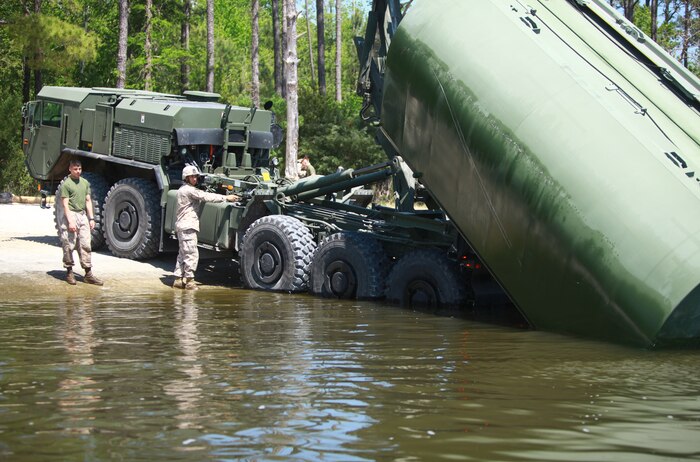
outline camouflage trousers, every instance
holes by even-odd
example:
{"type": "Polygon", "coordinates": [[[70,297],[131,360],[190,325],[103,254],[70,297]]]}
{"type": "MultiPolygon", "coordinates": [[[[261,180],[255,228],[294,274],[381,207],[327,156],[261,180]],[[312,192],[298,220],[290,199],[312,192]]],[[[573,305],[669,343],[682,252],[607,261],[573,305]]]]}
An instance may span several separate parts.
{"type": "Polygon", "coordinates": [[[174,272],[175,277],[194,278],[194,273],[197,268],[199,256],[197,244],[197,231],[193,230],[177,231],[177,235],[179,246],[179,251],[174,272]]]}
{"type": "Polygon", "coordinates": [[[85,213],[67,212],[73,214],[77,228],[75,233],[68,230],[68,223],[66,218],[64,217],[60,232],[60,239],[62,244],[63,254],[63,264],[66,268],[74,266],[73,251],[77,249],[81,267],[85,269],[92,267],[91,262],[91,232],[88,218],[85,213]]]}

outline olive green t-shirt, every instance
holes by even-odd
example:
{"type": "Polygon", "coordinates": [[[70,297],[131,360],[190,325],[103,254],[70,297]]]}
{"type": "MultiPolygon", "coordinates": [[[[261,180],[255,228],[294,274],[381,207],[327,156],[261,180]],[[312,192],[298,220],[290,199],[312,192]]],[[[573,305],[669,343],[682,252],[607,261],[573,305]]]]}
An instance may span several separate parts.
{"type": "Polygon", "coordinates": [[[69,197],[69,209],[72,211],[81,212],[86,209],[86,197],[91,194],[89,182],[85,179],[81,177],[76,181],[72,177],[68,176],[63,183],[61,190],[61,198],[69,197]]]}

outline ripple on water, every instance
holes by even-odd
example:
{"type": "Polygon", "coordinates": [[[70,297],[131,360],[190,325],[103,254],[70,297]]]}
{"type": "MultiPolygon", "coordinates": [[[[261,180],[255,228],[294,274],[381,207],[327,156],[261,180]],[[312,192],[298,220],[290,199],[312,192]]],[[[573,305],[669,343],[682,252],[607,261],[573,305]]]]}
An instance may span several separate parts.
{"type": "Polygon", "coordinates": [[[132,295],[98,294],[11,299],[2,304],[3,328],[0,338],[0,456],[21,462],[52,458],[58,460],[281,460],[656,460],[699,457],[700,403],[699,355],[693,351],[645,351],[404,310],[370,302],[346,302],[295,295],[219,289],[190,294],[175,291],[132,295]]]}

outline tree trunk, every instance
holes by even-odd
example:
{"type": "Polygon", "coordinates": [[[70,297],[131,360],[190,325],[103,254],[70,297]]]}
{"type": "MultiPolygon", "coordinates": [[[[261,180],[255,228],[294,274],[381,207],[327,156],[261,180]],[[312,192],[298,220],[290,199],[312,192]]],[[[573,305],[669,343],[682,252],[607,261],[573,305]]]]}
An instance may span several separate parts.
{"type": "Polygon", "coordinates": [[[283,96],[285,92],[284,91],[282,53],[282,28],[280,24],[280,14],[279,10],[280,6],[280,0],[272,0],[272,13],[273,31],[274,75],[274,81],[275,91],[278,95],[283,96]]]}
{"type": "Polygon", "coordinates": [[[335,98],[337,102],[342,102],[342,67],[341,63],[342,49],[342,19],[341,0],[335,0],[336,16],[336,46],[335,69],[335,98]]]}
{"type": "Polygon", "coordinates": [[[297,164],[298,150],[298,133],[299,129],[298,110],[298,91],[297,68],[298,63],[297,54],[296,29],[297,14],[296,9],[295,0],[284,0],[286,12],[285,20],[287,41],[285,59],[287,103],[287,129],[286,144],[285,167],[285,177],[295,179],[299,178],[299,173],[297,164]]]}
{"type": "Polygon", "coordinates": [[[281,0],[282,8],[282,30],[281,34],[282,42],[281,40],[282,68],[282,96],[286,98],[287,92],[287,73],[286,69],[287,43],[287,0],[281,0]]]}
{"type": "Polygon", "coordinates": [[[651,39],[657,42],[658,20],[658,0],[651,0],[649,5],[651,18],[651,31],[650,29],[651,35],[651,39]]]}
{"type": "MultiPolygon", "coordinates": [[[[31,76],[31,69],[29,66],[29,60],[26,54],[23,57],[23,88],[22,92],[23,96],[23,102],[27,102],[30,100],[31,76]]],[[[24,13],[25,17],[29,15],[29,10],[26,8],[24,8],[24,13]]]]}
{"type": "Polygon", "coordinates": [[[634,23],[634,14],[635,8],[639,1],[640,0],[622,0],[621,2],[623,9],[624,15],[630,22],[634,23]]]}
{"type": "Polygon", "coordinates": [[[118,39],[117,62],[117,75],[116,88],[124,88],[126,81],[127,44],[128,32],[128,23],[129,7],[128,0],[119,0],[119,32],[118,39]]]}
{"type": "Polygon", "coordinates": [[[146,0],[145,9],[146,18],[145,19],[145,35],[144,52],[145,56],[144,79],[144,89],[148,91],[152,89],[152,43],[151,39],[152,23],[152,16],[153,0],[146,0]]]}
{"type": "Polygon", "coordinates": [[[30,99],[31,75],[31,70],[29,66],[26,56],[23,59],[23,98],[23,102],[28,102],[30,99]]]}
{"type": "Polygon", "coordinates": [[[308,4],[308,0],[305,0],[305,12],[306,26],[306,30],[309,52],[310,77],[311,81],[311,86],[314,87],[316,86],[315,79],[314,63],[313,54],[313,45],[311,36],[310,25],[310,18],[308,4]]]}
{"type": "Polygon", "coordinates": [[[209,93],[214,91],[214,0],[207,0],[207,50],[206,81],[206,89],[209,93]]]}
{"type": "Polygon", "coordinates": [[[183,93],[188,90],[190,85],[189,78],[190,74],[189,55],[190,28],[191,8],[191,0],[184,0],[183,5],[183,20],[181,26],[181,46],[185,56],[182,57],[180,66],[181,76],[180,80],[181,86],[181,92],[183,93]]]}
{"type": "Polygon", "coordinates": [[[324,6],[324,0],[316,0],[317,37],[317,51],[318,87],[320,95],[326,95],[325,61],[325,29],[324,6]]]}
{"type": "Polygon", "coordinates": [[[680,60],[684,67],[688,68],[689,58],[689,54],[691,29],[692,9],[691,0],[682,0],[685,8],[684,14],[681,20],[682,24],[681,45],[681,51],[680,60]]]}
{"type": "Polygon", "coordinates": [[[252,0],[252,9],[251,13],[252,23],[251,51],[252,73],[251,96],[253,106],[258,107],[260,103],[259,74],[259,0],[252,0]]]}
{"type": "MultiPolygon", "coordinates": [[[[40,46],[35,52],[35,60],[34,79],[34,94],[37,95],[41,89],[43,85],[43,79],[41,67],[39,63],[41,63],[41,58],[42,52],[40,46]]],[[[34,14],[39,15],[41,12],[41,0],[34,0],[34,14]]]]}
{"type": "MultiPolygon", "coordinates": [[[[88,27],[89,23],[90,11],[90,5],[85,4],[83,8],[83,28],[87,35],[88,31],[89,33],[88,27]]],[[[79,72],[80,80],[82,83],[85,79],[85,66],[86,64],[84,60],[81,60],[79,66],[79,72]]]]}

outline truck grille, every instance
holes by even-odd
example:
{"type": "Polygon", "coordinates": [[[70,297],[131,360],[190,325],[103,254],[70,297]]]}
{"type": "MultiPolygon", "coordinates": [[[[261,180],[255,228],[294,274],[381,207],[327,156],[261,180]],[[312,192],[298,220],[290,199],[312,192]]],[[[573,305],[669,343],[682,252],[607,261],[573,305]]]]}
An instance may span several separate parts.
{"type": "Polygon", "coordinates": [[[144,132],[123,127],[119,127],[115,129],[114,147],[114,155],[120,157],[144,162],[154,164],[160,163],[160,159],[164,156],[168,155],[170,151],[170,140],[169,136],[158,134],[144,132]]]}

